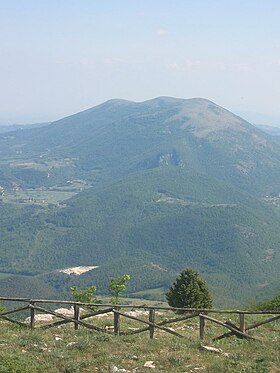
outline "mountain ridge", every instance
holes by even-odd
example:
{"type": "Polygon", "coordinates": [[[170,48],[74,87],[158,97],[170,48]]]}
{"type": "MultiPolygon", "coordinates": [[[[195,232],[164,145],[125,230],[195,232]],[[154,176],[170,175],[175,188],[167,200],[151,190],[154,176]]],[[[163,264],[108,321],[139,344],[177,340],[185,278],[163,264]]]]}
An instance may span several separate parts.
{"type": "MultiPolygon", "coordinates": [[[[198,171],[208,173],[212,168],[212,176],[222,177],[223,172],[219,172],[218,167],[230,168],[228,177],[232,174],[247,184],[246,187],[252,187],[252,183],[248,182],[245,174],[253,171],[257,164],[265,163],[261,172],[265,172],[265,166],[275,168],[270,159],[279,166],[280,162],[279,146],[267,135],[239,117],[206,99],[171,99],[173,104],[169,103],[170,98],[162,97],[138,103],[126,101],[120,106],[115,106],[116,100],[109,101],[90,109],[59,120],[46,127],[17,133],[10,139],[0,138],[0,146],[12,156],[16,156],[20,147],[22,155],[34,156],[50,156],[45,151],[52,152],[54,156],[74,158],[78,162],[80,167],[90,170],[94,169],[107,170],[111,167],[110,172],[114,175],[114,169],[118,168],[118,172],[127,174],[128,170],[121,166],[121,171],[119,166],[135,159],[135,165],[131,169],[137,168],[137,164],[153,163],[148,154],[150,152],[160,157],[162,153],[170,153],[174,150],[178,154],[182,153],[182,162],[187,157],[190,161],[190,167],[198,167],[198,171]],[[211,163],[206,166],[207,160],[207,152],[211,152],[212,156],[217,158],[213,168],[211,163]],[[232,162],[235,153],[239,153],[236,162],[232,162]],[[147,152],[147,159],[141,157],[147,152]],[[244,156],[240,162],[242,152],[244,156]],[[114,152],[114,157],[109,156],[114,152]]],[[[261,178],[257,175],[254,182],[261,178]]]]}
{"type": "MultiPolygon", "coordinates": [[[[138,283],[147,289],[148,285],[140,275],[141,259],[149,269],[147,276],[154,273],[161,287],[168,286],[171,277],[184,266],[192,266],[204,274],[209,281],[218,303],[223,299],[234,303],[275,290],[279,281],[278,268],[280,261],[280,235],[278,230],[280,181],[280,145],[269,136],[238,116],[206,99],[178,99],[163,96],[140,103],[115,99],[39,128],[14,132],[0,136],[0,183],[2,196],[0,259],[0,271],[7,272],[38,275],[68,266],[102,265],[109,277],[115,260],[124,271],[128,256],[132,260],[138,283]],[[151,262],[167,269],[167,274],[152,272],[151,262]]],[[[92,280],[104,285],[104,277],[99,270],[94,273],[92,280]]],[[[135,285],[133,291],[141,290],[135,285]]]]}

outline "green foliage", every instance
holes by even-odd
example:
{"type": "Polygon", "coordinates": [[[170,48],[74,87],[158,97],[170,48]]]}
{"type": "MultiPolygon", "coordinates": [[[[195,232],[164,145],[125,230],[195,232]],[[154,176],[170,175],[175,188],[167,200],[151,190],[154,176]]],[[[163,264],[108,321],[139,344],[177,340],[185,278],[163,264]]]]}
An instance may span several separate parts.
{"type": "MultiPolygon", "coordinates": [[[[76,286],[83,289],[94,283],[97,288],[96,294],[101,295],[109,295],[110,293],[108,286],[108,278],[113,277],[119,277],[129,269],[133,276],[129,282],[127,288],[127,294],[131,295],[131,293],[160,286],[164,288],[164,292],[168,285],[176,278],[176,272],[164,270],[154,265],[147,260],[142,260],[130,257],[123,257],[125,258],[114,259],[103,265],[91,271],[86,272],[78,276],[70,276],[57,271],[46,273],[36,276],[42,283],[43,281],[56,289],[61,299],[64,295],[65,300],[69,298],[69,290],[71,286],[76,286]]],[[[141,297],[146,299],[144,295],[141,297]]]]}
{"type": "MultiPolygon", "coordinates": [[[[85,289],[80,289],[76,286],[73,286],[70,288],[73,299],[77,302],[86,303],[100,303],[100,302],[95,295],[96,290],[96,286],[92,286],[88,287],[85,289]]],[[[89,307],[94,310],[96,308],[93,306],[89,307]]]]}
{"type": "MultiPolygon", "coordinates": [[[[2,297],[11,297],[11,296],[15,297],[34,298],[56,299],[61,295],[57,293],[55,288],[49,285],[43,280],[36,276],[12,276],[1,279],[0,278],[1,294],[2,297]]],[[[6,302],[4,305],[7,306],[6,302]]]]}
{"type": "MultiPolygon", "coordinates": [[[[101,189],[92,188],[67,201],[67,207],[60,209],[46,210],[33,207],[18,208],[4,204],[0,228],[1,239],[0,248],[0,268],[14,271],[40,271],[47,272],[53,269],[82,265],[100,265],[97,269],[75,279],[80,283],[68,284],[67,291],[72,284],[84,288],[93,284],[97,285],[98,291],[107,292],[109,276],[118,276],[124,273],[133,273],[133,280],[129,285],[129,291],[136,291],[163,286],[167,288],[173,279],[174,273],[182,270],[186,262],[207,274],[207,281],[215,294],[216,304],[239,306],[250,297],[254,297],[253,291],[263,292],[267,293],[267,289],[259,288],[256,291],[255,282],[262,283],[271,278],[275,278],[279,267],[279,259],[277,255],[270,261],[262,261],[256,266],[257,259],[266,257],[264,247],[277,248],[279,238],[278,219],[277,211],[250,196],[245,195],[230,187],[188,170],[173,168],[151,170],[101,189]],[[130,272],[131,261],[127,260],[128,253],[133,261],[133,272],[130,272]],[[161,269],[155,266],[153,273],[151,263],[158,265],[161,269]],[[118,261],[118,265],[113,265],[114,261],[118,261]],[[214,279],[214,275],[220,278],[214,279]]],[[[8,294],[18,294],[19,287],[13,285],[16,280],[4,282],[8,294]]],[[[28,296],[33,287],[27,286],[24,296],[28,296]]],[[[62,282],[67,275],[59,273],[62,282]]],[[[54,288],[60,291],[59,284],[54,283],[54,288]]],[[[52,274],[49,278],[58,276],[52,274]]]]}
{"type": "Polygon", "coordinates": [[[280,294],[279,292],[274,298],[257,303],[251,307],[257,310],[278,311],[280,311],[280,294]]]}
{"type": "Polygon", "coordinates": [[[181,272],[179,276],[176,280],[174,284],[170,288],[166,295],[167,301],[171,307],[188,308],[212,308],[212,298],[205,281],[199,277],[198,273],[191,268],[187,268],[181,272]]]}
{"type": "Polygon", "coordinates": [[[109,290],[112,298],[111,299],[111,300],[113,304],[119,304],[120,302],[120,296],[123,291],[125,291],[129,280],[130,280],[130,275],[126,274],[123,275],[118,277],[111,278],[109,286],[109,290]]]}
{"type": "MultiPolygon", "coordinates": [[[[207,273],[207,281],[213,290],[216,304],[238,307],[248,299],[268,295],[274,278],[278,278],[280,258],[277,254],[280,238],[278,223],[280,211],[272,205],[279,203],[280,146],[248,123],[206,100],[183,100],[159,98],[139,104],[123,101],[111,101],[87,111],[63,119],[49,126],[16,132],[11,136],[0,136],[1,161],[0,166],[0,184],[5,191],[1,205],[0,228],[0,270],[20,274],[46,273],[61,268],[82,265],[97,265],[101,268],[95,271],[98,283],[85,276],[77,286],[86,287],[93,283],[98,285],[98,291],[107,292],[107,276],[117,276],[131,270],[126,257],[145,261],[145,269],[140,261],[133,267],[133,280],[129,285],[129,292],[165,286],[172,282],[171,275],[189,265],[207,273]],[[121,272],[111,272],[113,260],[121,263],[121,272]],[[25,197],[32,194],[41,200],[40,204],[25,197]],[[151,264],[161,267],[152,277],[151,264]],[[262,199],[274,191],[275,198],[262,199]],[[266,282],[270,285],[265,288],[255,286],[266,282]],[[61,193],[68,194],[61,202],[61,193]]],[[[11,295],[23,296],[12,282],[1,282],[1,289],[11,295]]],[[[28,298],[33,286],[20,286],[28,298]]],[[[54,284],[54,291],[59,293],[63,279],[54,284]]],[[[50,292],[40,283],[46,294],[50,292]]],[[[77,284],[69,283],[65,289],[77,284]]],[[[54,296],[44,294],[45,298],[54,296]]],[[[25,284],[32,282],[24,279],[25,284]]]]}

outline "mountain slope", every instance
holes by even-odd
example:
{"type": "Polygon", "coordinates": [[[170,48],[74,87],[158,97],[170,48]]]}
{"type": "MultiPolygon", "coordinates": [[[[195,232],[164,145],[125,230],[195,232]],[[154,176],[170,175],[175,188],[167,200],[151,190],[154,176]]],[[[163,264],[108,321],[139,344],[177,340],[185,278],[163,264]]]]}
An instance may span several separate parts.
{"type": "MultiPolygon", "coordinates": [[[[0,270],[15,273],[38,275],[61,268],[82,265],[98,265],[101,269],[81,279],[81,283],[96,281],[105,292],[105,278],[115,275],[114,264],[127,273],[131,268],[136,276],[134,292],[149,287],[141,275],[141,268],[146,267],[147,278],[155,277],[150,287],[166,287],[174,274],[187,266],[192,266],[206,276],[219,304],[235,304],[276,289],[279,283],[280,246],[279,219],[280,168],[280,148],[277,142],[242,119],[208,100],[200,99],[187,100],[161,97],[156,99],[138,103],[122,100],[113,100],[43,127],[13,132],[0,137],[1,162],[0,167],[1,216],[0,270]],[[153,267],[165,269],[154,272],[153,267]]],[[[51,275],[42,276],[53,287],[51,275]]]]}
{"type": "MultiPolygon", "coordinates": [[[[164,97],[139,103],[121,100],[112,100],[93,108],[55,122],[48,126],[27,131],[19,131],[8,137],[0,137],[0,151],[5,156],[27,159],[31,157],[38,162],[51,159],[70,159],[72,163],[58,171],[63,175],[77,175],[93,182],[126,176],[141,169],[154,168],[164,164],[175,164],[194,169],[233,184],[242,189],[262,194],[266,194],[279,188],[280,152],[279,147],[270,137],[235,115],[208,100],[200,99],[181,100],[164,97]]],[[[37,174],[38,183],[50,185],[52,181],[56,182],[56,170],[51,170],[49,181],[46,173],[42,175],[42,181],[37,174]]],[[[24,172],[19,176],[19,171],[15,169],[13,174],[18,178],[24,178],[24,172]]],[[[63,177],[58,181],[63,182],[63,177]]]]}
{"type": "MultiPolygon", "coordinates": [[[[128,257],[146,261],[175,272],[187,266],[193,266],[209,278],[220,276],[224,276],[223,291],[230,289],[232,283],[236,282],[243,287],[241,300],[257,292],[264,284],[268,285],[278,274],[280,241],[277,221],[279,217],[272,207],[225,184],[221,184],[206,176],[187,171],[182,168],[172,166],[150,170],[103,188],[90,189],[69,200],[64,209],[47,211],[43,209],[31,208],[22,210],[23,215],[16,219],[4,221],[1,227],[2,244],[1,270],[18,271],[32,273],[80,265],[99,265],[102,271],[109,261],[112,265],[117,261],[124,268],[128,257]],[[12,243],[10,227],[14,229],[12,243]]],[[[235,288],[235,294],[233,298],[239,293],[235,288]]]]}
{"type": "Polygon", "coordinates": [[[258,128],[264,132],[272,136],[279,137],[280,135],[280,128],[278,127],[271,126],[267,125],[257,124],[259,125],[254,125],[258,128]]]}

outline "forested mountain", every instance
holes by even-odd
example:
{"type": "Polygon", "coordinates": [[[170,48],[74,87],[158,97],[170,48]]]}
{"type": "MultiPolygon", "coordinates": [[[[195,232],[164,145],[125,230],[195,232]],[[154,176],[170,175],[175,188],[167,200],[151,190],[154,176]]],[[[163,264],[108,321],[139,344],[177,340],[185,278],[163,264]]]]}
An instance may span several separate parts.
{"type": "Polygon", "coordinates": [[[273,138],[242,119],[210,101],[202,99],[187,100],[162,97],[140,103],[121,100],[112,100],[93,108],[42,127],[6,133],[0,136],[0,190],[2,194],[1,211],[0,271],[14,273],[35,275],[54,289],[64,289],[73,281],[84,285],[95,283],[105,292],[108,277],[128,272],[134,278],[129,292],[158,287],[168,287],[178,271],[187,266],[193,267],[204,275],[215,294],[216,302],[224,305],[239,304],[255,297],[274,292],[280,284],[279,271],[280,258],[279,254],[280,236],[279,224],[280,162],[280,145],[273,138]],[[57,269],[81,265],[96,265],[100,267],[80,277],[71,277],[53,272],[57,269]]]}
{"type": "MultiPolygon", "coordinates": [[[[123,100],[112,100],[93,108],[53,123],[46,127],[15,132],[0,139],[1,155],[16,158],[37,160],[66,159],[70,161],[59,168],[60,173],[86,176],[93,181],[100,179],[112,179],[145,169],[158,167],[164,164],[171,164],[191,168],[234,184],[238,187],[263,193],[279,185],[278,172],[280,161],[279,146],[274,144],[270,137],[235,115],[207,100],[201,99],[182,100],[163,97],[141,103],[136,103],[123,100]]],[[[19,170],[15,168],[15,176],[19,175],[19,170]]],[[[30,169],[25,167],[27,175],[30,169]]],[[[38,184],[43,184],[41,179],[38,184]]],[[[20,176],[24,177],[24,171],[20,176]]]]}

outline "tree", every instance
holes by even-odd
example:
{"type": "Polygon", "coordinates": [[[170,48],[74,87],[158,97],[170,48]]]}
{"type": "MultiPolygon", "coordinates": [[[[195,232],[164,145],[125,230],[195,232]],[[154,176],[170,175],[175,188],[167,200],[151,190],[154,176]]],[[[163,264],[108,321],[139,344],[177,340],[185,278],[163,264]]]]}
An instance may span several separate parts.
{"type": "MultiPolygon", "coordinates": [[[[74,301],[84,303],[100,303],[100,300],[98,300],[95,294],[96,290],[96,286],[91,286],[85,289],[80,289],[76,286],[73,286],[70,288],[72,296],[74,300],[74,301]]],[[[90,310],[95,310],[95,307],[93,306],[88,308],[92,309],[90,310]]]]}
{"type": "Polygon", "coordinates": [[[205,281],[199,277],[199,274],[191,268],[187,268],[181,272],[179,276],[174,283],[170,288],[166,295],[168,303],[171,307],[186,308],[212,308],[212,297],[208,289],[205,281]]]}
{"type": "Polygon", "coordinates": [[[130,280],[130,275],[126,274],[123,275],[118,277],[112,278],[111,278],[109,286],[109,290],[112,298],[111,297],[111,302],[114,304],[119,304],[120,302],[120,294],[126,289],[128,281],[130,280]]]}
{"type": "Polygon", "coordinates": [[[255,304],[256,305],[251,305],[251,309],[252,308],[259,311],[280,311],[280,293],[273,298],[269,300],[265,300],[255,304]]]}

